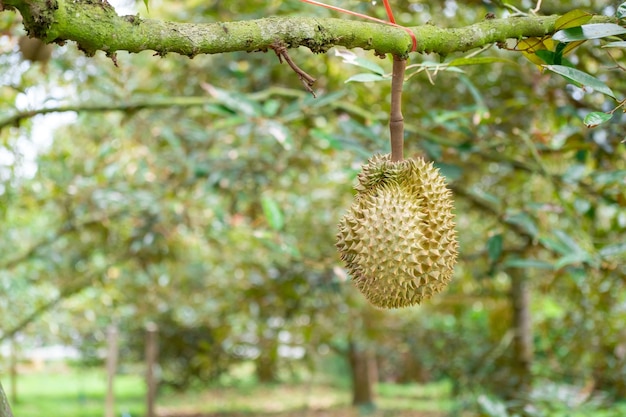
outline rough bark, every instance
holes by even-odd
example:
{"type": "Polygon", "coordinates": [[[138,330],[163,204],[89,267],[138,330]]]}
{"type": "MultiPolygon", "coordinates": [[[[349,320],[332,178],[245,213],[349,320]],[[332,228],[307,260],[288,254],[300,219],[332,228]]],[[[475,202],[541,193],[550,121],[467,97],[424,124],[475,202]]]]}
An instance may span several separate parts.
{"type": "MultiPolygon", "coordinates": [[[[344,19],[301,17],[272,17],[256,20],[199,24],[167,22],[151,19],[143,19],[138,16],[118,16],[113,8],[106,1],[80,0],[0,0],[0,10],[18,9],[24,18],[24,25],[30,36],[49,42],[62,43],[67,40],[75,41],[88,56],[99,50],[111,55],[120,50],[135,52],[151,50],[163,55],[172,52],[192,57],[198,54],[209,54],[239,51],[265,51],[278,44],[291,48],[304,46],[316,53],[325,52],[333,46],[373,50],[380,55],[390,53],[401,57],[406,56],[413,46],[410,35],[401,28],[375,23],[344,19]]],[[[539,37],[553,33],[558,16],[534,16],[485,20],[466,27],[445,29],[432,25],[410,27],[418,41],[416,52],[437,53],[442,55],[469,50],[490,44],[526,37],[539,37]]],[[[616,19],[597,15],[592,22],[608,22],[616,19]]]]}

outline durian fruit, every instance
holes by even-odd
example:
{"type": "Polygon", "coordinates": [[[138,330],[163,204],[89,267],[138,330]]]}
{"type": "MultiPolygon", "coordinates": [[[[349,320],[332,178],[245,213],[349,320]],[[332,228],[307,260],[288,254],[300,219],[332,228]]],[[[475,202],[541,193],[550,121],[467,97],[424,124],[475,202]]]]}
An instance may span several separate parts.
{"type": "Polygon", "coordinates": [[[451,279],[458,249],[454,220],[452,194],[446,187],[444,179],[433,165],[421,159],[409,159],[393,163],[388,155],[376,155],[365,165],[358,177],[357,192],[353,204],[340,221],[336,245],[356,286],[373,305],[383,308],[394,308],[410,306],[419,303],[444,289],[451,279]]]}

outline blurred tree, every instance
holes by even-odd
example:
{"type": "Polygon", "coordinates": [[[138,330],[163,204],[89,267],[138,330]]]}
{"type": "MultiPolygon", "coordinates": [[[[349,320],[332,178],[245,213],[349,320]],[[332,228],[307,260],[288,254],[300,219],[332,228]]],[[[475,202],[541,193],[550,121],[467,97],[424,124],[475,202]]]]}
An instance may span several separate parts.
{"type": "MultiPolygon", "coordinates": [[[[180,387],[214,378],[239,360],[255,361],[259,380],[276,379],[287,362],[310,359],[321,345],[336,346],[353,366],[355,404],[373,403],[373,357],[377,357],[381,377],[409,379],[450,377],[457,391],[479,392],[479,386],[516,400],[530,400],[534,383],[547,380],[593,386],[618,398],[625,395],[624,306],[626,204],[623,114],[597,91],[624,92],[622,33],[584,44],[568,57],[550,35],[567,25],[554,16],[507,17],[535,6],[529,2],[397,2],[398,21],[418,35],[420,56],[412,57],[405,89],[406,151],[433,160],[449,180],[456,199],[462,259],[450,290],[425,307],[405,312],[372,312],[347,283],[334,252],[334,226],[350,197],[349,184],[368,155],[388,151],[386,128],[390,62],[340,50],[311,60],[298,46],[321,52],[336,44],[373,50],[378,54],[408,54],[412,40],[403,29],[343,19],[327,19],[329,11],[283,2],[172,2],[150,5],[151,19],[116,15],[108,3],[3,0],[0,10],[20,9],[23,24],[14,13],[2,13],[0,116],[0,283],[1,340],[29,331],[42,341],[54,337],[79,344],[114,320],[130,333],[154,319],[169,342],[163,353],[166,381],[180,387]],[[22,26],[33,36],[51,42],[75,41],[90,56],[103,49],[121,68],[101,56],[87,57],[70,47],[54,48],[45,74],[19,57],[22,26]],[[274,48],[278,38],[291,48],[292,59],[319,77],[316,100],[303,91],[296,76],[285,78],[283,65],[268,65],[268,56],[243,52],[274,48]],[[74,111],[72,124],[47,135],[48,119],[34,116],[55,111],[74,111]],[[525,56],[567,74],[567,83],[527,63],[518,50],[533,41],[525,56]],[[178,52],[195,60],[116,54],[116,50],[178,52]],[[558,61],[599,77],[580,83],[580,74],[560,68],[558,61]],[[581,120],[590,114],[604,122],[591,131],[581,120]],[[261,29],[259,37],[241,32],[250,23],[261,29]],[[352,75],[373,82],[344,84],[352,75]],[[93,25],[111,25],[120,30],[97,31],[93,25]],[[228,21],[275,16],[246,24],[228,21]],[[82,8],[86,13],[63,14],[67,7],[82,8]],[[174,21],[217,23],[191,27],[174,21]],[[203,54],[235,51],[226,58],[203,54]],[[74,17],[91,15],[89,26],[74,17]]],[[[591,6],[608,16],[596,16],[593,22],[619,22],[613,2],[559,2],[560,13],[591,6]]],[[[384,19],[384,11],[359,3],[359,7],[384,19]]],[[[125,348],[139,350],[130,335],[125,348]]],[[[578,11],[566,21],[587,19],[578,11]]]]}

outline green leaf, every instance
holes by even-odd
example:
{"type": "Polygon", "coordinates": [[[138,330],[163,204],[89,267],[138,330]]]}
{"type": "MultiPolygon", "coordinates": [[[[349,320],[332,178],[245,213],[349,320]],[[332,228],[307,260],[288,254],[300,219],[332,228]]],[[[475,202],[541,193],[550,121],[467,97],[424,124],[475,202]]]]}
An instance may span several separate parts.
{"type": "Polygon", "coordinates": [[[578,85],[591,88],[615,99],[615,96],[613,92],[604,82],[582,71],[562,65],[544,65],[543,67],[562,76],[578,85]]]}
{"type": "Polygon", "coordinates": [[[472,189],[472,194],[483,200],[492,204],[496,205],[496,206],[501,204],[501,199],[497,196],[494,194],[487,193],[487,192],[479,188],[476,187],[472,189]]]}
{"type": "Polygon", "coordinates": [[[512,64],[515,64],[515,62],[511,60],[499,57],[472,57],[468,58],[458,58],[451,61],[446,65],[451,66],[458,66],[475,65],[488,64],[500,62],[512,64]]]}
{"type": "Polygon", "coordinates": [[[592,206],[591,202],[589,200],[581,198],[577,198],[574,202],[573,206],[574,206],[575,210],[580,214],[584,214],[588,213],[592,206]]]}
{"type": "Polygon", "coordinates": [[[232,128],[234,126],[238,126],[246,123],[248,119],[246,117],[238,116],[234,116],[230,117],[225,117],[212,124],[210,128],[217,130],[232,128]]]}
{"type": "Polygon", "coordinates": [[[555,40],[562,42],[569,42],[603,38],[611,36],[620,35],[626,33],[626,28],[616,24],[610,23],[602,23],[600,24],[590,24],[571,28],[558,31],[551,37],[555,40]]]}
{"type": "Polygon", "coordinates": [[[277,231],[281,230],[284,226],[284,217],[282,212],[275,200],[268,196],[263,196],[261,201],[264,214],[269,225],[273,230],[277,231]]]}
{"type": "Polygon", "coordinates": [[[442,146],[438,143],[427,140],[423,140],[420,145],[426,152],[430,158],[436,161],[441,160],[443,152],[442,150],[442,146]]]}
{"type": "Polygon", "coordinates": [[[574,64],[563,56],[576,47],[580,45],[583,41],[579,42],[563,43],[558,43],[555,51],[543,50],[537,51],[535,55],[539,56],[546,64],[553,65],[561,65],[573,68],[574,64]]]}
{"type": "Polygon", "coordinates": [[[439,170],[441,175],[442,175],[449,181],[454,181],[460,178],[463,172],[462,168],[457,165],[440,162],[437,162],[433,164],[439,170]]]}
{"type": "Polygon", "coordinates": [[[466,85],[469,91],[476,103],[475,115],[479,117],[478,120],[489,117],[489,110],[486,104],[480,88],[479,88],[472,82],[470,78],[464,75],[460,75],[459,80],[465,85],[466,85]]]}
{"type": "MultiPolygon", "coordinates": [[[[550,63],[553,64],[562,65],[563,63],[562,61],[563,59],[564,52],[565,48],[570,44],[559,42],[557,42],[556,45],[554,53],[554,62],[550,63]]],[[[572,65],[565,65],[568,66],[572,67],[572,65]]]]}
{"type": "Polygon", "coordinates": [[[302,111],[301,104],[303,104],[312,108],[321,108],[331,104],[335,103],[343,97],[346,93],[346,91],[339,91],[328,94],[325,94],[321,97],[316,98],[311,95],[307,95],[305,99],[301,103],[297,101],[295,102],[297,107],[299,111],[302,111]]]}
{"type": "Polygon", "coordinates": [[[250,100],[247,96],[226,90],[221,89],[211,85],[206,85],[205,90],[218,101],[227,108],[238,114],[253,117],[257,117],[262,115],[263,111],[262,107],[257,102],[250,100]]]}
{"type": "Polygon", "coordinates": [[[626,17],[626,2],[624,3],[623,3],[618,7],[616,12],[616,16],[618,19],[622,19],[626,17]]]}
{"type": "Polygon", "coordinates": [[[588,169],[586,165],[582,164],[571,164],[567,169],[562,175],[562,179],[566,182],[571,183],[575,183],[581,180],[587,173],[588,169]]]}
{"type": "Polygon", "coordinates": [[[382,81],[386,79],[386,78],[382,76],[377,74],[367,73],[361,73],[353,76],[349,78],[345,81],[345,83],[354,82],[371,82],[382,81]]]}
{"type": "Polygon", "coordinates": [[[589,112],[585,117],[583,121],[586,127],[593,128],[605,122],[606,122],[612,118],[612,114],[603,112],[589,112]]]}
{"type": "Polygon", "coordinates": [[[534,37],[532,38],[526,38],[519,41],[516,46],[515,49],[522,52],[525,57],[530,61],[536,65],[543,65],[542,59],[536,56],[537,51],[543,50],[547,50],[551,49],[546,46],[544,42],[547,38],[540,38],[534,37]]]}
{"type": "Polygon", "coordinates": [[[550,270],[554,269],[553,265],[549,262],[536,259],[513,258],[506,261],[503,266],[506,268],[533,268],[546,269],[550,270]]]}
{"type": "MultiPolygon", "coordinates": [[[[559,43],[559,45],[565,45],[565,46],[562,51],[562,55],[564,56],[568,54],[576,48],[586,42],[585,40],[580,40],[582,41],[577,41],[566,43],[568,44],[559,43]]],[[[573,65],[569,65],[567,66],[572,66],[573,68],[573,65]]]]}
{"type": "Polygon", "coordinates": [[[554,64],[558,64],[560,63],[556,61],[556,53],[552,51],[546,50],[539,50],[534,54],[542,60],[547,64],[550,65],[554,64]]]}
{"type": "Polygon", "coordinates": [[[566,266],[593,262],[593,256],[586,251],[570,236],[562,230],[556,230],[553,235],[553,237],[544,237],[539,240],[545,247],[554,251],[562,255],[562,256],[554,265],[554,269],[560,269],[566,266]]]}
{"type": "Polygon", "coordinates": [[[520,226],[524,229],[532,236],[536,236],[538,233],[538,229],[533,219],[526,213],[522,212],[519,212],[514,214],[508,215],[506,216],[505,221],[508,223],[516,224],[520,226]]]}
{"type": "Polygon", "coordinates": [[[603,172],[597,173],[592,176],[593,182],[597,185],[606,185],[617,184],[621,185],[626,186],[626,170],[617,170],[610,172],[603,172]]]}
{"type": "Polygon", "coordinates": [[[322,148],[329,148],[337,150],[341,150],[344,149],[344,144],[337,138],[333,135],[319,129],[312,129],[310,132],[311,136],[319,141],[322,148]]]}
{"type": "Polygon", "coordinates": [[[626,48],[626,41],[617,41],[608,43],[607,44],[602,46],[604,48],[608,48],[612,47],[619,48],[626,48]]]}
{"type": "Polygon", "coordinates": [[[560,269],[566,266],[575,265],[580,265],[591,261],[591,257],[587,253],[581,252],[573,252],[559,259],[554,265],[554,269],[560,269]]]}
{"type": "MultiPolygon", "coordinates": [[[[385,136],[381,137],[380,130],[384,129],[377,129],[376,125],[372,125],[368,126],[361,123],[349,117],[345,122],[341,124],[341,130],[345,132],[349,137],[357,137],[362,136],[370,140],[374,143],[384,145],[388,144],[388,140],[385,136]]],[[[380,125],[377,126],[380,128],[380,125]]]]}
{"type": "Polygon", "coordinates": [[[319,129],[315,129],[311,131],[311,136],[319,141],[322,148],[328,148],[340,150],[346,149],[350,149],[366,159],[371,157],[371,153],[358,142],[353,139],[330,134],[319,129]]]}
{"type": "Polygon", "coordinates": [[[357,66],[368,70],[374,73],[382,76],[385,73],[383,68],[379,65],[375,63],[364,58],[358,56],[352,52],[348,50],[336,50],[335,55],[341,57],[345,63],[357,66]]]}
{"type": "Polygon", "coordinates": [[[275,139],[285,150],[289,150],[293,149],[294,144],[292,135],[290,130],[283,124],[273,120],[268,120],[263,123],[264,130],[275,139]]]}
{"type": "Polygon", "coordinates": [[[622,242],[616,244],[608,245],[599,250],[599,253],[603,258],[612,257],[626,253],[626,242],[622,242]]]}
{"type": "Polygon", "coordinates": [[[491,417],[509,417],[509,414],[507,410],[506,406],[503,402],[496,399],[492,399],[484,395],[479,395],[477,402],[480,408],[484,415],[491,417]]]}
{"type": "Polygon", "coordinates": [[[561,242],[569,249],[569,252],[578,252],[585,253],[585,252],[572,237],[562,230],[557,230],[553,233],[559,240],[561,242]]]}
{"type": "Polygon", "coordinates": [[[558,18],[555,24],[555,28],[558,30],[566,29],[574,27],[583,25],[591,20],[593,15],[583,10],[579,9],[575,9],[558,18]]]}
{"type": "Polygon", "coordinates": [[[487,244],[487,248],[488,256],[491,262],[497,261],[500,257],[502,253],[503,247],[503,238],[501,233],[496,235],[492,236],[488,239],[487,244]]]}
{"type": "Polygon", "coordinates": [[[427,60],[417,64],[413,64],[407,67],[407,71],[414,68],[420,68],[417,72],[412,73],[410,76],[414,75],[418,72],[424,70],[436,72],[442,71],[446,71],[460,73],[465,73],[462,69],[449,65],[449,63],[436,62],[427,60]]]}
{"type": "Polygon", "coordinates": [[[272,99],[265,101],[262,106],[264,115],[268,117],[272,117],[276,115],[282,103],[278,100],[272,99]]]}
{"type": "Polygon", "coordinates": [[[565,255],[570,252],[568,247],[564,243],[557,239],[550,237],[543,237],[539,239],[540,243],[546,248],[561,255],[565,255]]]}
{"type": "Polygon", "coordinates": [[[144,3],[147,11],[149,14],[149,0],[143,0],[144,3]]]}

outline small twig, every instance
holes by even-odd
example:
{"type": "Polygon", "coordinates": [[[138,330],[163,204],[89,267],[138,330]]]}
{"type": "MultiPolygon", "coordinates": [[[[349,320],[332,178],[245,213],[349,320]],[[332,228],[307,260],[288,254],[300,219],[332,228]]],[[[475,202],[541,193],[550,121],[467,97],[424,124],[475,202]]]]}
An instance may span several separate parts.
{"type": "MultiPolygon", "coordinates": [[[[626,71],[626,67],[625,67],[619,63],[617,59],[616,59],[611,55],[610,51],[607,50],[606,53],[615,64],[615,66],[614,68],[624,71],[626,71]]],[[[611,69],[613,68],[608,68],[611,69]]]]}
{"type": "MultiPolygon", "coordinates": [[[[626,107],[626,99],[624,99],[620,101],[617,106],[607,113],[612,115],[613,114],[619,109],[624,107],[625,105],[626,107]]],[[[626,113],[626,110],[624,110],[625,111],[626,113]]]]}
{"type": "Polygon", "coordinates": [[[509,10],[513,12],[511,15],[511,17],[525,17],[529,15],[514,6],[504,3],[502,3],[502,6],[509,10]]]}
{"type": "Polygon", "coordinates": [[[285,46],[278,42],[276,42],[270,46],[274,51],[278,58],[280,63],[282,64],[284,59],[291,68],[298,76],[307,91],[313,95],[314,98],[316,95],[311,87],[315,83],[316,79],[311,76],[295,64],[289,55],[285,46]]]}
{"type": "Polygon", "coordinates": [[[111,59],[114,64],[116,68],[119,68],[119,66],[117,58],[117,55],[114,51],[113,53],[109,53],[108,52],[107,57],[111,59]]]}
{"type": "Polygon", "coordinates": [[[535,8],[533,9],[531,9],[531,11],[533,14],[537,14],[541,8],[542,4],[542,0],[538,0],[535,8]]]}

